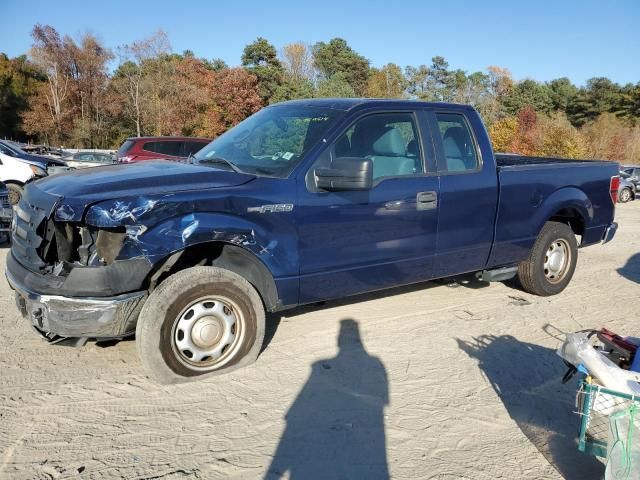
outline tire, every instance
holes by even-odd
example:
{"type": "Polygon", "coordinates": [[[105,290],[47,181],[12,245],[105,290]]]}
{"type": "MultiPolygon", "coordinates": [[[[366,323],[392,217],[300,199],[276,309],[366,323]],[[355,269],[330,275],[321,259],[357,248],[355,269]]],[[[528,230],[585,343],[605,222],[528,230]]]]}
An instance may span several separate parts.
{"type": "Polygon", "coordinates": [[[564,290],[570,281],[574,273],[577,261],[578,250],[575,235],[569,226],[562,223],[549,221],[545,224],[537,238],[527,260],[523,261],[518,268],[518,279],[523,289],[528,292],[540,296],[549,296],[558,294],[564,290]]]}
{"type": "Polygon", "coordinates": [[[159,383],[168,384],[195,380],[205,377],[222,374],[252,363],[256,360],[263,344],[265,327],[265,311],[261,298],[253,286],[242,277],[230,271],[214,267],[193,267],[176,273],[160,284],[147,299],[141,311],[136,328],[136,344],[141,361],[146,371],[159,383]]]}
{"type": "Polygon", "coordinates": [[[619,196],[619,201],[622,203],[626,203],[630,201],[633,197],[633,196],[632,192],[630,188],[625,188],[620,191],[619,196]]]}
{"type": "Polygon", "coordinates": [[[5,183],[8,190],[8,197],[9,203],[13,206],[17,205],[19,202],[23,192],[23,187],[17,184],[13,183],[5,183]]]}

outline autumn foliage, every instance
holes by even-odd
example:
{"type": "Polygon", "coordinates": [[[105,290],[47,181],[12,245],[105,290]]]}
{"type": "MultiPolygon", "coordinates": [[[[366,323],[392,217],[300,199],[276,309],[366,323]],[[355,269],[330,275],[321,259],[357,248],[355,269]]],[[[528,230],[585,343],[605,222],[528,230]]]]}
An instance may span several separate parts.
{"type": "Polygon", "coordinates": [[[526,155],[549,156],[559,156],[567,158],[604,159],[627,163],[640,160],[640,126],[634,126],[611,114],[602,114],[595,121],[578,128],[572,125],[563,113],[557,112],[547,116],[537,113],[530,107],[526,107],[516,116],[507,116],[493,123],[488,130],[495,150],[499,152],[516,153],[526,155]]]}
{"type": "Polygon", "coordinates": [[[279,50],[266,39],[259,37],[243,49],[239,67],[229,67],[223,60],[197,58],[193,52],[173,53],[166,32],[159,31],[146,38],[110,50],[91,34],[83,34],[77,39],[61,35],[50,25],[36,25],[32,32],[33,43],[28,55],[11,59],[0,53],[0,136],[70,147],[115,148],[127,137],[134,135],[183,135],[215,137],[266,105],[298,98],[359,96],[462,103],[474,106],[484,120],[496,151],[534,155],[617,160],[622,163],[640,163],[640,83],[621,86],[604,77],[594,77],[580,88],[564,77],[542,83],[531,79],[515,81],[507,68],[496,66],[472,73],[452,68],[442,56],[434,56],[430,62],[403,67],[391,62],[377,69],[343,39],[335,38],[309,45],[299,41],[285,45],[279,50]]]}

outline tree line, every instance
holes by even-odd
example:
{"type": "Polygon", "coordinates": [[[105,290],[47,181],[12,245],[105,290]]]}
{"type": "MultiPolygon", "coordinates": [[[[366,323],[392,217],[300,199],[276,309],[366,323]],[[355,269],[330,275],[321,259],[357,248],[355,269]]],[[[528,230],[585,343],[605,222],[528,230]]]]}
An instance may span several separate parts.
{"type": "Polygon", "coordinates": [[[33,44],[28,54],[12,58],[0,53],[0,136],[79,148],[114,148],[131,135],[178,135],[215,137],[264,106],[290,99],[320,97],[354,97],[399,98],[472,104],[479,111],[486,123],[496,150],[533,155],[558,155],[573,158],[600,158],[640,164],[640,83],[620,85],[604,77],[592,78],[579,88],[566,77],[542,83],[531,79],[515,81],[506,67],[490,66],[481,73],[452,69],[442,56],[432,57],[431,63],[404,67],[391,63],[378,68],[339,37],[309,45],[299,42],[282,46],[279,50],[266,39],[258,38],[243,49],[240,66],[230,67],[223,60],[197,58],[192,51],[173,53],[166,33],[159,31],[147,38],[112,49],[102,44],[94,35],[87,33],[76,39],[61,35],[50,25],[36,25],[32,31],[33,44]]]}

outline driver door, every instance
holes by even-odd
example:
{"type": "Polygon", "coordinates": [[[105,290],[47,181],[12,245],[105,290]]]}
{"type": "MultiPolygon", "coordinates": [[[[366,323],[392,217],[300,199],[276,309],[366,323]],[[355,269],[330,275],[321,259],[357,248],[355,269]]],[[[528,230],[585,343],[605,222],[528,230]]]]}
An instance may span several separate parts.
{"type": "Polygon", "coordinates": [[[368,114],[357,119],[323,152],[307,174],[307,182],[300,182],[296,210],[299,240],[300,276],[300,303],[318,301],[432,278],[438,219],[438,178],[431,170],[435,164],[430,136],[421,127],[422,112],[400,111],[368,114]],[[370,190],[330,192],[315,188],[313,171],[317,167],[342,157],[370,158],[373,165],[373,186],[370,190]]]}

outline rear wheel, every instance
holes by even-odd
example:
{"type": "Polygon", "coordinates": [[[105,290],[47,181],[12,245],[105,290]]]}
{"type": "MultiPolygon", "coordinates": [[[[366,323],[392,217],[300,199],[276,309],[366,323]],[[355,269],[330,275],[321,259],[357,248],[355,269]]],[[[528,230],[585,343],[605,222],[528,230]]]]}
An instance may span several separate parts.
{"type": "Polygon", "coordinates": [[[621,203],[625,203],[629,202],[632,198],[632,194],[631,189],[627,188],[625,188],[620,191],[619,196],[619,200],[621,203]]]}
{"type": "Polygon", "coordinates": [[[518,278],[524,290],[530,293],[541,296],[548,296],[557,294],[563,291],[571,280],[576,267],[578,250],[575,236],[570,227],[565,224],[557,222],[547,222],[541,231],[527,259],[518,266],[518,278]]]}
{"type": "Polygon", "coordinates": [[[176,273],[161,284],[148,298],[140,314],[136,330],[136,341],[140,357],[144,367],[158,381],[165,384],[193,380],[203,376],[225,373],[256,360],[264,338],[265,313],[262,302],[257,292],[249,282],[235,273],[215,267],[194,267],[176,273]]]}

